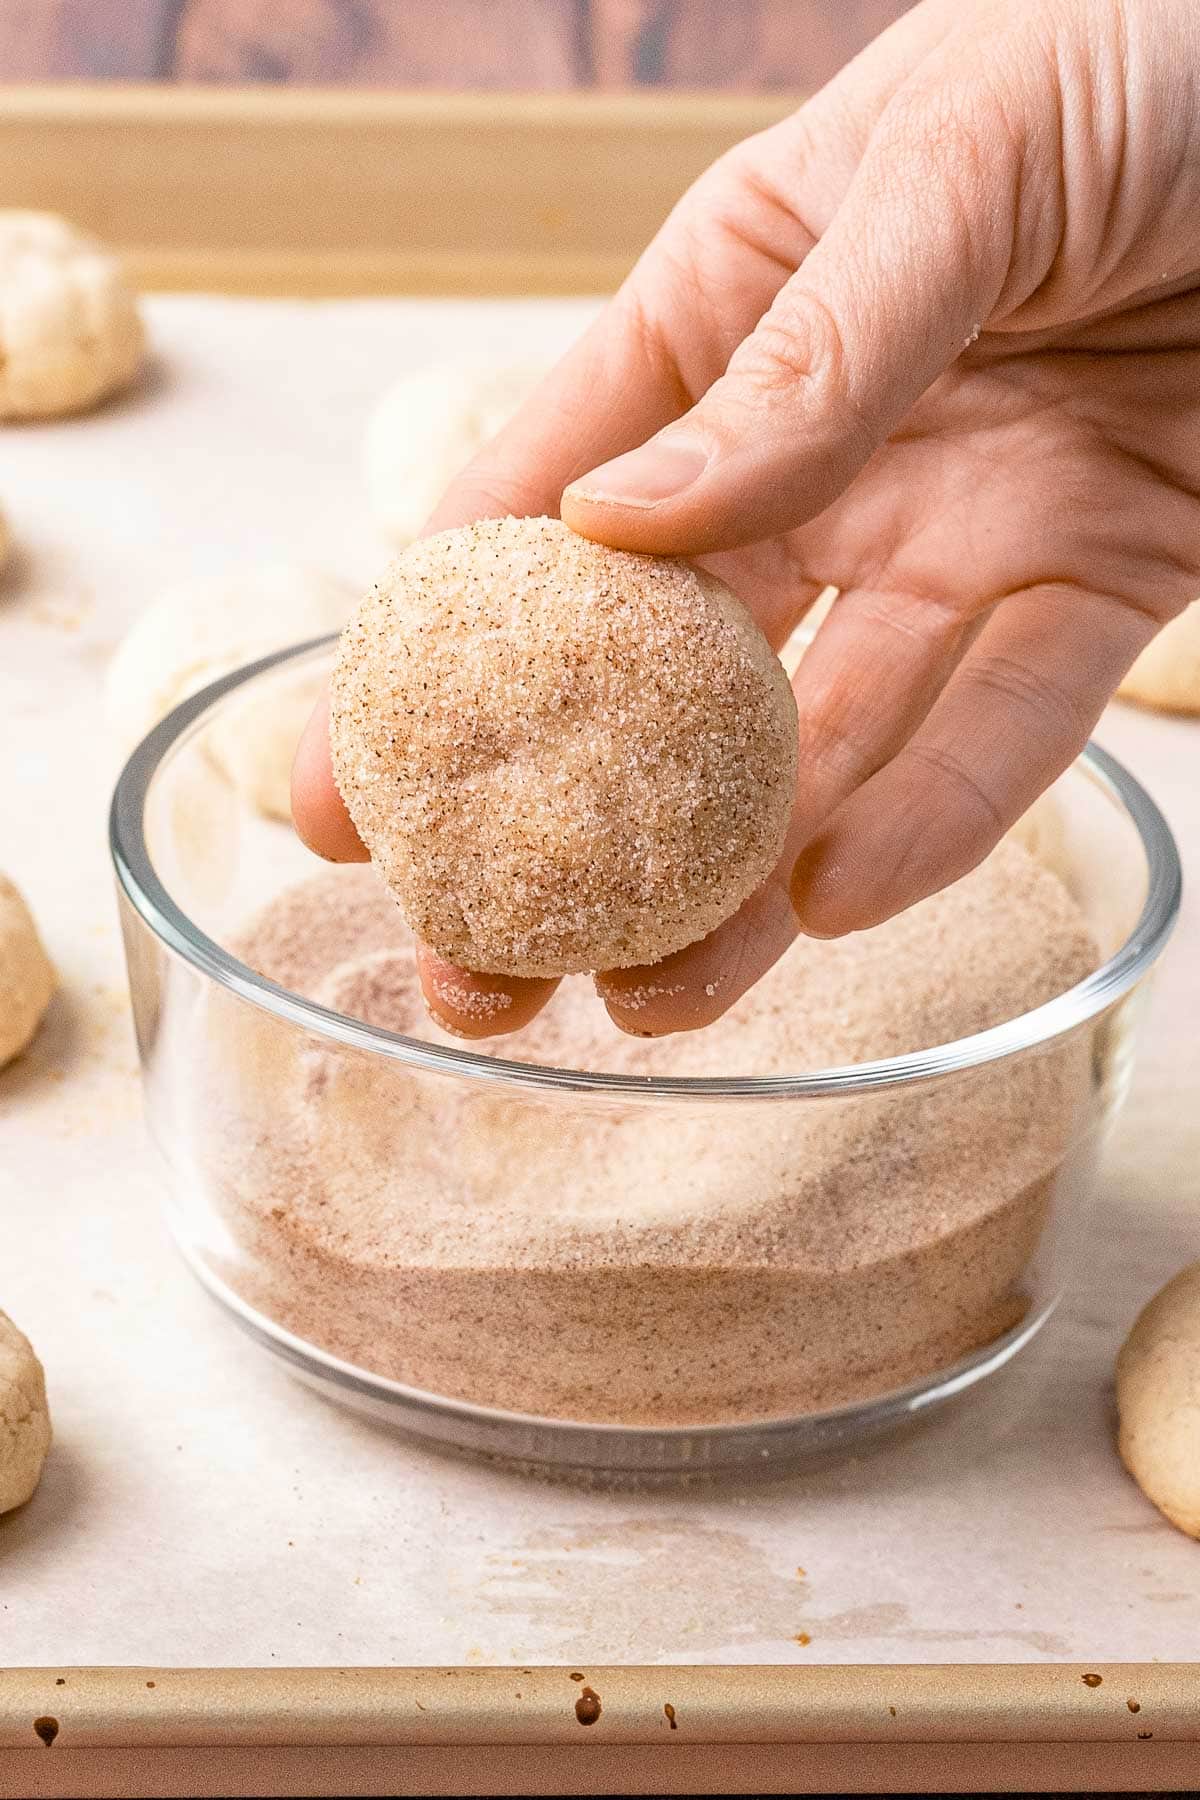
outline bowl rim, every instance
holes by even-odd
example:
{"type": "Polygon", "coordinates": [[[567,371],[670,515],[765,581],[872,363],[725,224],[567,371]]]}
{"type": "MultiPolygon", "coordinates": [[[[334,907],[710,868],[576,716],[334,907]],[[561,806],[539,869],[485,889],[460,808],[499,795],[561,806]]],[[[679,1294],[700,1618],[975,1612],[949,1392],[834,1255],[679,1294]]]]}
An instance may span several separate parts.
{"type": "Polygon", "coordinates": [[[115,784],[109,823],[110,848],[120,891],[146,927],[169,950],[215,984],[282,1021],[343,1046],[427,1071],[506,1087],[638,1099],[697,1101],[730,1100],[787,1100],[843,1097],[930,1082],[1046,1045],[1092,1020],[1135,986],[1163,950],[1179,914],[1183,873],[1174,837],[1162,813],[1141,784],[1110,754],[1091,742],[1076,762],[1121,806],[1136,828],[1147,861],[1148,881],[1144,906],[1129,936],[1103,964],[1077,984],[1034,1009],[964,1038],[893,1057],[784,1075],[711,1077],[641,1076],[559,1068],[504,1059],[464,1048],[441,1046],[369,1026],[299,996],[256,973],[202,931],[177,904],[155,871],[144,836],[145,807],[155,777],[165,760],[226,696],[283,665],[317,661],[338,639],[334,633],[277,651],[214,681],[175,707],[134,749],[115,784]]]}

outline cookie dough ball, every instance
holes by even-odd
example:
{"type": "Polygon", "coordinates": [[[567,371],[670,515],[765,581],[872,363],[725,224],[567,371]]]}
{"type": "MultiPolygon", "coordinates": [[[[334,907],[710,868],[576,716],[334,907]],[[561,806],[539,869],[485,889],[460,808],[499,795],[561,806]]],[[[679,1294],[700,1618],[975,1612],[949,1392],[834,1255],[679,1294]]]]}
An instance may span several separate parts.
{"type": "Polygon", "coordinates": [[[0,1514],[26,1503],[36,1489],[51,1441],[51,1430],[42,1366],[27,1339],[4,1313],[0,1312],[0,1514]]]}
{"type": "Polygon", "coordinates": [[[247,696],[233,702],[210,727],[206,748],[248,806],[266,818],[291,821],[291,772],[299,742],[322,689],[322,676],[310,673],[291,677],[287,685],[269,695],[247,696]]]}
{"type": "Polygon", "coordinates": [[[137,305],[116,261],[98,241],[52,213],[0,209],[0,420],[45,418],[82,411],[129,384],[138,369],[145,343],[137,305]]]}
{"type": "MultiPolygon", "coordinates": [[[[128,752],[174,707],[203,687],[247,663],[288,646],[340,630],[354,602],[353,591],[325,575],[302,566],[273,563],[173,588],[145,611],[130,630],[107,670],[106,709],[123,751],[128,752]]],[[[319,687],[319,676],[301,673],[274,681],[269,692],[234,700],[209,730],[206,747],[248,802],[269,817],[290,818],[290,773],[292,758],[319,687]]]]}
{"type": "Polygon", "coordinates": [[[13,547],[11,533],[7,518],[2,509],[0,509],[0,573],[4,570],[10,556],[13,547]]]}
{"type": "Polygon", "coordinates": [[[450,363],[427,367],[402,376],[380,400],[368,423],[364,449],[364,473],[372,508],[381,529],[399,543],[408,543],[418,535],[452,479],[518,410],[546,372],[546,365],[531,362],[496,366],[450,363]]]}
{"type": "Polygon", "coordinates": [[[1200,715],[1200,601],[1197,601],[1159,632],[1139,657],[1118,690],[1120,697],[1157,709],[1181,714],[1200,715]]]}
{"type": "Polygon", "coordinates": [[[506,518],[421,540],[397,558],[344,632],[332,684],[331,737],[336,780],[357,828],[418,937],[444,957],[476,971],[546,977],[654,962],[710,933],[761,884],[779,857],[792,806],[797,756],[796,708],[783,668],[745,609],[719,581],[680,562],[614,551],[580,537],[556,520],[506,518]]]}
{"type": "Polygon", "coordinates": [[[56,975],[43,947],[32,916],[17,887],[0,874],[0,1067],[19,1055],[33,1039],[56,988],[56,975]]]}
{"type": "Polygon", "coordinates": [[[1200,1539],[1200,1260],[1172,1279],[1142,1311],[1120,1353],[1116,1373],[1120,1456],[1146,1495],[1176,1527],[1200,1539]]]}

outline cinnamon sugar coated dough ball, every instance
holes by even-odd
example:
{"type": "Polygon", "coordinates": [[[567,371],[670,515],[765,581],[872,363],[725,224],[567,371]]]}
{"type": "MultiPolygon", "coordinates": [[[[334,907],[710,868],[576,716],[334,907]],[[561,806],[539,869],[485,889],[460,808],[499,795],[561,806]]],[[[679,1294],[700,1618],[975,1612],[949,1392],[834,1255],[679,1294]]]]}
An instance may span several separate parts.
{"type": "Polygon", "coordinates": [[[1125,678],[1118,691],[1121,697],[1161,710],[1200,716],[1200,601],[1196,601],[1162,629],[1146,648],[1125,678]]]}
{"type": "Polygon", "coordinates": [[[135,300],[117,261],[98,241],[52,213],[0,209],[0,420],[38,419],[82,411],[129,384],[140,365],[145,335],[135,300]]]}
{"type": "Polygon", "coordinates": [[[35,1491],[52,1438],[42,1366],[28,1340],[4,1313],[0,1311],[0,1515],[26,1502],[35,1491]]]}
{"type": "Polygon", "coordinates": [[[779,858],[792,806],[797,758],[796,708],[784,670],[744,607],[720,582],[677,561],[613,551],[577,535],[556,520],[505,518],[424,539],[396,559],[344,632],[331,688],[331,740],[336,779],[355,825],[416,934],[437,953],[471,970],[519,976],[550,976],[654,962],[711,932],[761,884],[779,858]]]}
{"type": "Polygon", "coordinates": [[[1200,1264],[1198,1260],[1179,1273],[1143,1308],[1119,1355],[1116,1372],[1120,1456],[1128,1470],[1154,1505],[1183,1532],[1200,1539],[1200,1264]]]}
{"type": "Polygon", "coordinates": [[[56,975],[43,947],[30,910],[15,885],[0,874],[0,1068],[18,1055],[31,1043],[56,988],[56,975]]]}
{"type": "Polygon", "coordinates": [[[380,399],[368,423],[364,446],[364,474],[372,509],[381,530],[400,544],[416,538],[452,479],[511,418],[542,379],[549,365],[534,361],[493,365],[469,361],[431,364],[402,375],[380,399]]]}

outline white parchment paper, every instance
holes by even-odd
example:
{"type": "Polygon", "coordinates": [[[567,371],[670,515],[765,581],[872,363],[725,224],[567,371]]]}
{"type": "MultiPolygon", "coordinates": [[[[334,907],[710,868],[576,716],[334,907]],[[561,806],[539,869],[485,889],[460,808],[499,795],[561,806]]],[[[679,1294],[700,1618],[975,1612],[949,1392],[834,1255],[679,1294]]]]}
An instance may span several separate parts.
{"type": "MultiPolygon", "coordinates": [[[[1112,1445],[1111,1372],[1115,1350],[1141,1302],[1200,1246],[1200,900],[1193,894],[1148,1017],[1135,1092],[1109,1159],[1090,1261],[1067,1304],[999,1397],[1020,1423],[997,1448],[953,1435],[803,1481],[703,1493],[612,1495],[538,1484],[420,1450],[313,1397],[226,1323],[176,1260],[158,1213],[165,1175],[145,1137],[104,835],[113,763],[100,714],[101,669],[125,625],[167,580],[249,559],[297,557],[365,582],[386,556],[366,513],[357,460],[371,399],[399,369],[435,354],[550,351],[569,340],[593,310],[588,303],[252,302],[170,297],[148,307],[160,367],[136,396],[89,419],[0,435],[0,498],[22,547],[0,588],[0,863],[26,890],[63,977],[63,991],[33,1052],[0,1076],[0,1303],[30,1334],[46,1363],[57,1439],[36,1500],[0,1524],[0,1664],[443,1664],[518,1661],[943,1661],[1200,1658],[1200,1547],[1168,1528],[1120,1469],[1112,1445]]],[[[1156,793],[1200,877],[1200,726],[1114,708],[1100,736],[1156,793]]]]}

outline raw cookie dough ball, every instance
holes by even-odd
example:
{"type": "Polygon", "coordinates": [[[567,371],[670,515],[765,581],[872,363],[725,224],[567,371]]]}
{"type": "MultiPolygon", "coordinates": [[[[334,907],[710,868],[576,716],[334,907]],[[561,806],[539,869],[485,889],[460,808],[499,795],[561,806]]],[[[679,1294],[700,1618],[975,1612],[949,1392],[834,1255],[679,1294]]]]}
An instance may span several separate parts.
{"type": "Polygon", "coordinates": [[[1142,653],[1118,689],[1119,696],[1153,708],[1184,714],[1200,715],[1200,601],[1196,601],[1160,631],[1142,653]]]}
{"type": "Polygon", "coordinates": [[[291,821],[291,772],[299,742],[321,691],[321,676],[314,674],[295,676],[285,688],[268,695],[245,697],[233,703],[210,730],[206,748],[246,802],[266,818],[291,821]]]}
{"type": "MultiPolygon", "coordinates": [[[[271,563],[171,589],[143,613],[126,636],[108,669],[105,707],[123,749],[128,752],[174,707],[203,687],[247,663],[293,644],[340,630],[353,604],[353,591],[320,572],[301,566],[271,563]]],[[[238,699],[209,730],[206,747],[248,802],[270,817],[290,818],[290,774],[292,758],[320,685],[318,675],[300,673],[289,679],[278,677],[270,692],[238,699]]]]}
{"type": "Polygon", "coordinates": [[[43,947],[32,916],[18,889],[0,874],[0,1067],[19,1055],[31,1041],[47,1009],[56,987],[56,975],[43,947]]]}
{"type": "Polygon", "coordinates": [[[546,372],[546,365],[533,362],[494,366],[467,363],[436,364],[404,375],[383,395],[368,423],[364,448],[364,473],[372,508],[382,530],[401,544],[415,539],[452,479],[512,417],[546,372]]]}
{"type": "Polygon", "coordinates": [[[712,931],[760,885],[778,860],[792,807],[797,759],[796,710],[784,670],[747,612],[719,581],[682,563],[606,549],[553,520],[506,518],[421,540],[397,558],[344,632],[332,684],[331,737],[336,780],[358,830],[419,938],[443,956],[474,970],[521,976],[551,976],[655,962],[712,931]]]}
{"type": "Polygon", "coordinates": [[[1180,1530],[1200,1539],[1200,1260],[1173,1278],[1141,1312],[1119,1355],[1116,1372],[1120,1454],[1125,1465],[1151,1501],[1180,1530]]]}
{"type": "Polygon", "coordinates": [[[52,213],[4,209],[0,213],[0,420],[35,419],[82,411],[129,384],[138,369],[145,336],[136,304],[116,261],[97,240],[52,213]]]}
{"type": "Polygon", "coordinates": [[[6,1315],[0,1311],[0,1515],[26,1502],[35,1491],[52,1438],[42,1366],[29,1342],[6,1315]]]}

